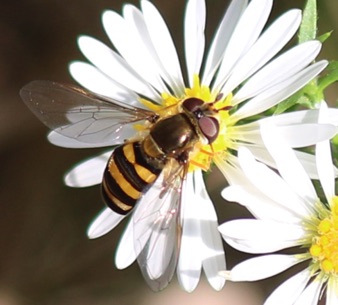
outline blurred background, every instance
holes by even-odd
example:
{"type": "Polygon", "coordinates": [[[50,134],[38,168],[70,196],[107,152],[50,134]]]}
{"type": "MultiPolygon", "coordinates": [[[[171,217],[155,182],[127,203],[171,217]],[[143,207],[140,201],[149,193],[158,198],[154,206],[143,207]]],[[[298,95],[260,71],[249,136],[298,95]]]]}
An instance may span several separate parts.
{"type": "MultiPolygon", "coordinates": [[[[83,33],[109,43],[101,25],[101,12],[107,8],[121,12],[123,0],[18,0],[14,1],[0,1],[0,163],[1,161],[0,193],[0,305],[35,305],[140,304],[207,304],[258,305],[288,273],[283,274],[272,280],[261,281],[257,283],[228,284],[221,292],[215,292],[203,279],[193,294],[187,294],[180,289],[175,279],[164,292],[155,294],[145,285],[136,263],[123,272],[116,269],[113,261],[115,249],[124,226],[123,223],[111,233],[97,240],[88,240],[85,233],[88,225],[93,218],[103,207],[98,187],[83,189],[70,189],[63,185],[63,175],[74,164],[101,151],[97,149],[85,150],[62,149],[51,145],[46,139],[47,129],[32,115],[19,98],[19,89],[31,80],[44,79],[74,83],[68,72],[68,64],[73,60],[84,60],[76,45],[76,38],[83,33]]],[[[321,58],[338,59],[338,1],[322,0],[319,4],[319,35],[334,29],[332,36],[324,46],[321,58]]],[[[182,53],[182,24],[185,1],[153,0],[168,23],[178,49],[182,53]]],[[[219,194],[226,182],[215,170],[208,178],[207,184],[221,219],[230,219],[240,216],[248,216],[247,212],[235,204],[225,203],[219,194]]],[[[228,4],[228,0],[209,0],[207,5],[208,12],[207,37],[209,41],[228,4]]],[[[275,0],[272,18],[293,7],[303,8],[304,0],[275,0]]],[[[226,247],[229,268],[247,256],[226,247]]],[[[333,85],[327,94],[327,99],[332,105],[336,102],[337,90],[333,85]]],[[[139,1],[129,1],[137,5],[139,1]]]]}

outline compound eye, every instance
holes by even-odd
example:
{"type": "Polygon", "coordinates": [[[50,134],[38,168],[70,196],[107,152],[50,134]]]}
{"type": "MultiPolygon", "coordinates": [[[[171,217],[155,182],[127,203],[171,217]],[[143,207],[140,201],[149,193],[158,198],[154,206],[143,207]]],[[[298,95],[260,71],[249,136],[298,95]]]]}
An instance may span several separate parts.
{"type": "Polygon", "coordinates": [[[197,110],[204,104],[203,100],[196,98],[187,98],[183,103],[183,107],[187,110],[191,112],[193,112],[197,110]]]}
{"type": "Polygon", "coordinates": [[[199,127],[204,136],[208,139],[209,144],[215,141],[219,133],[219,123],[217,119],[213,117],[210,117],[206,116],[204,117],[203,117],[198,120],[199,127]]]}

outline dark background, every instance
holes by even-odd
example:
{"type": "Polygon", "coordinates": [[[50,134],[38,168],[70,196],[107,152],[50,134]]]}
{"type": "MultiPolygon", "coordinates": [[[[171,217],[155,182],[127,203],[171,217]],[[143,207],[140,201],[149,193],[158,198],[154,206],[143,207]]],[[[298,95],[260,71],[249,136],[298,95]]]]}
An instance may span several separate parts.
{"type": "MultiPolygon", "coordinates": [[[[0,2],[0,159],[1,164],[0,193],[0,305],[39,305],[136,304],[206,304],[256,305],[262,303],[261,298],[266,296],[287,274],[283,274],[274,281],[267,280],[253,284],[230,284],[221,292],[214,292],[203,279],[194,294],[185,293],[178,287],[176,280],[163,292],[155,294],[148,289],[140,274],[136,264],[126,270],[117,271],[113,263],[114,252],[124,224],[104,237],[97,240],[88,240],[85,234],[88,224],[103,206],[98,187],[83,189],[70,189],[63,185],[62,176],[75,163],[100,151],[96,150],[73,150],[54,147],[46,139],[47,129],[33,116],[20,100],[18,93],[22,86],[34,79],[46,79],[64,82],[74,82],[68,73],[68,63],[73,60],[84,59],[77,48],[76,39],[80,34],[91,35],[109,44],[101,25],[101,12],[107,8],[121,12],[122,0],[29,0],[6,1],[0,2]]],[[[153,1],[160,10],[168,23],[178,49],[182,51],[182,24],[185,1],[158,1],[153,1]]],[[[224,203],[219,194],[226,181],[215,170],[208,178],[209,190],[222,220],[249,214],[236,205],[224,203]]],[[[338,1],[322,0],[319,4],[319,35],[338,28],[338,1]]],[[[208,12],[207,36],[209,41],[227,5],[228,0],[209,0],[207,4],[208,12]]],[[[321,58],[338,59],[338,35],[334,31],[329,41],[325,43],[321,58]]],[[[304,0],[290,1],[275,0],[273,17],[292,7],[303,8],[304,0]]],[[[246,256],[227,248],[229,267],[246,256]]],[[[336,88],[332,87],[327,94],[328,101],[333,105],[336,101],[336,88]]],[[[137,5],[139,1],[129,1],[137,5]]]]}

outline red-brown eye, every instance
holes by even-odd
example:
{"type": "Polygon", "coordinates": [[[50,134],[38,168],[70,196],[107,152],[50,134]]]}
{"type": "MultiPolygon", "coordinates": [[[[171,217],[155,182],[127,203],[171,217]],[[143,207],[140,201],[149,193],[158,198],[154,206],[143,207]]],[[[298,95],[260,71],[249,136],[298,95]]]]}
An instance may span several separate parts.
{"type": "Polygon", "coordinates": [[[219,133],[219,123],[217,119],[213,117],[204,116],[198,120],[198,122],[200,129],[203,134],[208,140],[209,144],[213,142],[217,137],[219,133]]]}
{"type": "Polygon", "coordinates": [[[204,104],[203,100],[196,98],[187,98],[183,103],[183,107],[187,110],[191,112],[193,112],[199,109],[200,107],[200,106],[204,104]]]}

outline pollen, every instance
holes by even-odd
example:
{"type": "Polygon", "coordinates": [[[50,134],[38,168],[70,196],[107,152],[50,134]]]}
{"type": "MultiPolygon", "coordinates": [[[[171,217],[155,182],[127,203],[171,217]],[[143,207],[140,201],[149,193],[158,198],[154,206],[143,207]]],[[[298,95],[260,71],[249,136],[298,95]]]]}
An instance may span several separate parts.
{"type": "Polygon", "coordinates": [[[330,219],[325,219],[321,221],[318,227],[318,230],[320,234],[324,234],[329,232],[330,231],[332,227],[332,223],[330,219]]]}
{"type": "Polygon", "coordinates": [[[321,270],[328,274],[338,274],[338,213],[337,215],[338,198],[336,195],[332,201],[331,210],[329,214],[326,218],[320,220],[317,227],[317,231],[312,240],[312,244],[309,250],[314,262],[318,263],[321,270]]]}

